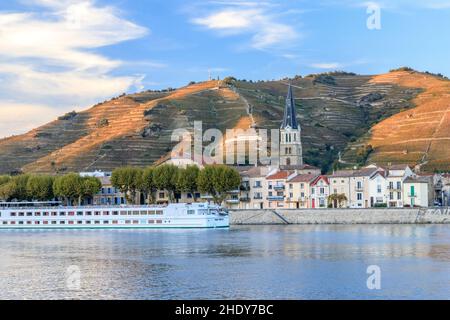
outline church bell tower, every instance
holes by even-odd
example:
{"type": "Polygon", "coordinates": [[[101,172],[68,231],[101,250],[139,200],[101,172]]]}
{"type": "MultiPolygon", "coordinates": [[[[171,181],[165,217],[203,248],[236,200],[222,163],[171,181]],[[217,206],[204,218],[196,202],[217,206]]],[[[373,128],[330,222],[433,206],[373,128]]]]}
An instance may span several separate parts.
{"type": "Polygon", "coordinates": [[[284,113],[283,121],[280,130],[280,166],[302,166],[303,163],[301,136],[301,128],[297,121],[296,116],[295,100],[293,95],[291,83],[289,84],[284,113]]]}

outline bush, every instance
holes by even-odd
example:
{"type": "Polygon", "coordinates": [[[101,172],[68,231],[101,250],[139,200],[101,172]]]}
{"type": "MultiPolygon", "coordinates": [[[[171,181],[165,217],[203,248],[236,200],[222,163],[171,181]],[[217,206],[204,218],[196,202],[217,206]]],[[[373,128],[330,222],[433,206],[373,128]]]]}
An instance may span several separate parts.
{"type": "Polygon", "coordinates": [[[105,118],[100,119],[97,123],[97,127],[101,128],[104,127],[108,126],[109,124],[109,120],[105,118]]]}
{"type": "Polygon", "coordinates": [[[77,113],[76,111],[73,111],[69,112],[62,116],[58,117],[58,120],[66,121],[68,120],[72,120],[75,116],[76,118],[77,113]]]}

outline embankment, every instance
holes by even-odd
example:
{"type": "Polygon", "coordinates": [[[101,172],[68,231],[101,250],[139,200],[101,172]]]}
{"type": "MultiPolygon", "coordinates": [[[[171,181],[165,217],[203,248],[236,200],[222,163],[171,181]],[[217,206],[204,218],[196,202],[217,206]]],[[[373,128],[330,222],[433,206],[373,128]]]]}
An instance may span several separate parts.
{"type": "Polygon", "coordinates": [[[450,208],[431,208],[427,209],[421,208],[388,209],[382,208],[373,208],[369,209],[269,209],[260,209],[230,210],[230,223],[233,225],[259,225],[282,224],[428,224],[432,223],[437,224],[450,223],[450,208]]]}

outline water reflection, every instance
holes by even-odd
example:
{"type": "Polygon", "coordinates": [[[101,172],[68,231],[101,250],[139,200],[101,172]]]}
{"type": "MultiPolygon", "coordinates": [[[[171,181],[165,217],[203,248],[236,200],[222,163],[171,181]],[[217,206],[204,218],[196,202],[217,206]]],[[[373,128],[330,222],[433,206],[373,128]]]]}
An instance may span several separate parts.
{"type": "Polygon", "coordinates": [[[246,298],[250,299],[353,298],[449,298],[450,278],[450,225],[309,225],[305,226],[268,226],[236,227],[229,230],[154,230],[18,231],[0,231],[0,298],[39,299],[213,299],[246,298]],[[381,265],[383,275],[383,289],[376,292],[366,289],[366,267],[371,264],[381,265]],[[67,268],[71,265],[79,266],[81,273],[81,290],[67,289],[67,268]]]}

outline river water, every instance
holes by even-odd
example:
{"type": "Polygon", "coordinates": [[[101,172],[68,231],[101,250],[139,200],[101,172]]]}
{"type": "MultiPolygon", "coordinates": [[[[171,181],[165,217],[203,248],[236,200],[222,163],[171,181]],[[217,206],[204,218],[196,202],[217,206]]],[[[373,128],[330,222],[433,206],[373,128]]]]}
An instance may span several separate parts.
{"type": "Polygon", "coordinates": [[[316,225],[312,226],[251,226],[233,227],[228,230],[116,230],[0,231],[0,299],[428,299],[450,299],[450,225],[316,225]],[[380,272],[371,277],[378,276],[380,288],[368,289],[368,266],[375,266],[380,272]]]}

